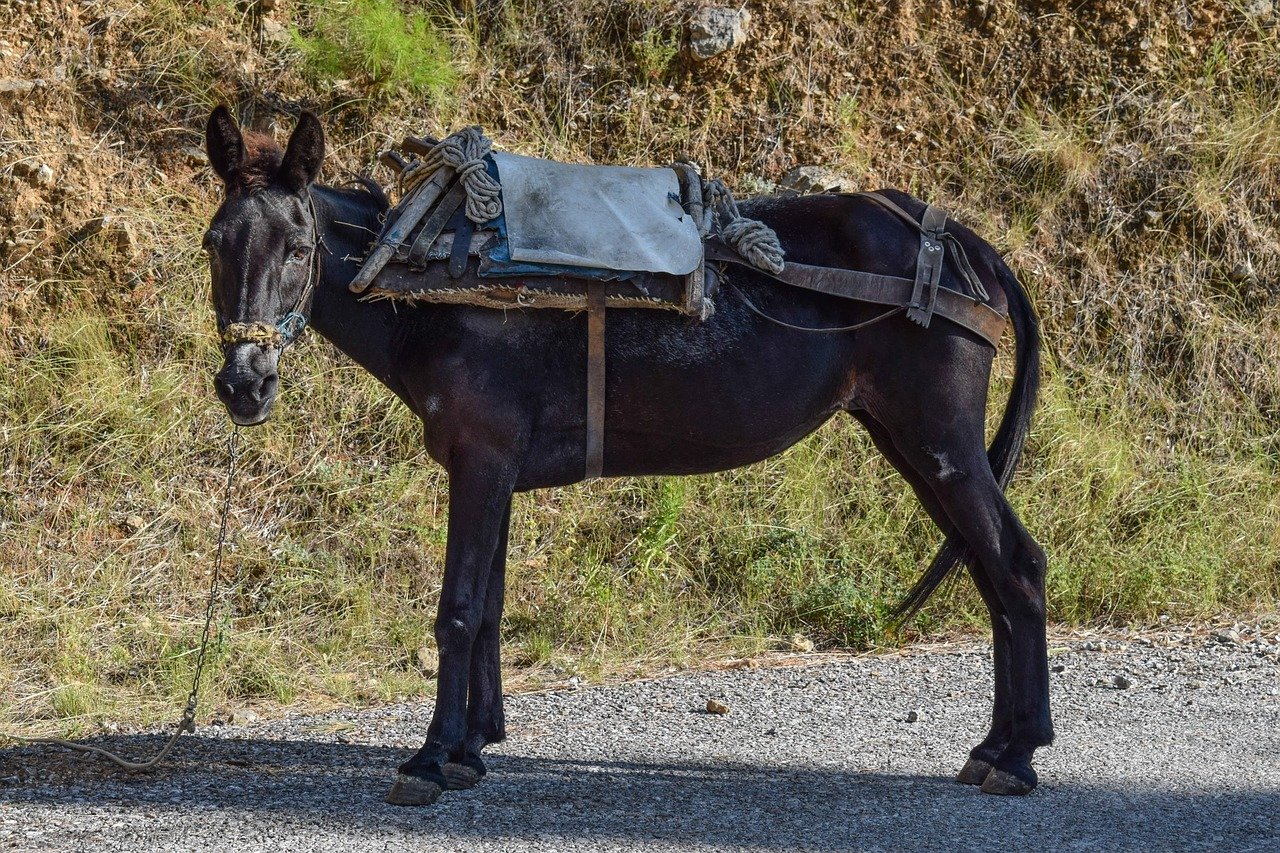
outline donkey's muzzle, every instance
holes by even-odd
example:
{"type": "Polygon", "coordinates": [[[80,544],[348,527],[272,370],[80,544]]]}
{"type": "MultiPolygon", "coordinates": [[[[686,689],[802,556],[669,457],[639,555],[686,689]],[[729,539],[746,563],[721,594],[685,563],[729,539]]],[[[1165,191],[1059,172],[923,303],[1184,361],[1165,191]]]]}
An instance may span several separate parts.
{"type": "Polygon", "coordinates": [[[264,352],[259,346],[230,347],[225,364],[215,377],[214,384],[217,395],[226,408],[233,422],[242,426],[256,425],[266,421],[277,395],[279,379],[275,364],[279,353],[264,352]]]}

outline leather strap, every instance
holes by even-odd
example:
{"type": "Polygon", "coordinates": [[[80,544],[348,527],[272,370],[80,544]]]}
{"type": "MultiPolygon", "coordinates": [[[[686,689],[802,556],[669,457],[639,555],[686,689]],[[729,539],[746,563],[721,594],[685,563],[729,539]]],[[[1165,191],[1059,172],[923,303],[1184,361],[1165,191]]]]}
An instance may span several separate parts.
{"type": "Polygon", "coordinates": [[[349,291],[357,294],[365,292],[374,279],[383,269],[431,206],[439,198],[456,174],[451,166],[441,166],[429,179],[415,186],[397,208],[402,209],[397,218],[379,237],[376,244],[366,258],[357,274],[348,285],[349,291]]]}
{"type": "Polygon", "coordinates": [[[453,241],[448,266],[448,273],[451,279],[459,279],[466,272],[471,238],[475,229],[475,225],[467,216],[462,216],[454,232],[453,241]]]}
{"type": "Polygon", "coordinates": [[[421,268],[426,265],[430,248],[442,233],[453,214],[466,198],[466,188],[463,180],[458,180],[444,196],[423,223],[418,235],[409,253],[409,262],[412,267],[421,268]]]}
{"type": "MultiPolygon", "coordinates": [[[[787,262],[782,273],[776,275],[757,269],[721,241],[712,239],[705,244],[707,260],[722,261],[736,264],[789,285],[838,297],[880,305],[905,306],[909,304],[915,284],[914,280],[895,276],[787,262]]],[[[1008,319],[987,305],[957,291],[939,286],[933,312],[977,334],[996,348],[1008,319]]]]}
{"type": "Polygon", "coordinates": [[[920,225],[922,233],[920,248],[917,259],[916,277],[907,313],[907,318],[928,329],[935,308],[940,278],[945,258],[945,253],[941,237],[946,221],[946,213],[930,204],[925,210],[920,225]],[[927,302],[925,294],[926,287],[928,291],[927,302]]]}
{"type": "Polygon", "coordinates": [[[925,230],[919,222],[912,216],[891,200],[877,192],[855,192],[847,194],[853,197],[864,198],[877,204],[892,213],[911,227],[923,234],[925,230]]]}
{"type": "MultiPolygon", "coordinates": [[[[960,270],[962,276],[972,289],[974,295],[981,301],[988,300],[989,296],[981,280],[973,269],[963,245],[954,234],[945,232],[945,219],[943,225],[938,227],[936,236],[946,243],[950,243],[952,250],[952,256],[960,270]]],[[[854,192],[847,195],[872,201],[886,210],[923,235],[929,233],[924,225],[891,200],[877,192],[854,192]]],[[[928,207],[924,215],[929,216],[928,207]]]]}
{"type": "Polygon", "coordinates": [[[606,296],[605,287],[588,283],[587,290],[587,404],[585,474],[587,481],[602,476],[604,457],[605,399],[605,368],[606,296]]]}

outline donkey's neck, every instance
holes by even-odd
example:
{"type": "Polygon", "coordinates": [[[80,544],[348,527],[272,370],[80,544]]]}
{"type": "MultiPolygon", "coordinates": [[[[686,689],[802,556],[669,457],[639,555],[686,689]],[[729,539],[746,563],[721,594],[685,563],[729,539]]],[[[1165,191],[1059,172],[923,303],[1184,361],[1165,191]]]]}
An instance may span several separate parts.
{"type": "Polygon", "coordinates": [[[322,241],[320,277],[316,289],[310,319],[312,328],[397,394],[403,396],[403,389],[392,368],[392,355],[400,336],[405,314],[397,315],[392,304],[384,301],[362,302],[347,288],[359,269],[360,262],[379,229],[380,206],[367,194],[340,190],[314,184],[310,189],[322,241]]]}

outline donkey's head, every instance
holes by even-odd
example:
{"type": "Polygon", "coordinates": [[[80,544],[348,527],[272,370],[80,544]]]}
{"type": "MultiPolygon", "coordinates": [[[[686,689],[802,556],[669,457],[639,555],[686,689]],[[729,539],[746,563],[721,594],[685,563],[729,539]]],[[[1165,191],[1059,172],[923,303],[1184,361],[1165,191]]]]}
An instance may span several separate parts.
{"type": "Polygon", "coordinates": [[[210,116],[205,130],[209,163],[224,183],[224,199],[203,239],[212,274],[212,299],[223,347],[224,365],[215,378],[216,393],[237,425],[253,425],[266,421],[275,400],[278,383],[277,365],[282,351],[300,334],[307,321],[312,294],[319,274],[319,232],[308,189],[318,175],[324,155],[324,133],[316,116],[303,112],[283,152],[269,136],[253,133],[243,134],[225,107],[219,105],[210,116]]]}

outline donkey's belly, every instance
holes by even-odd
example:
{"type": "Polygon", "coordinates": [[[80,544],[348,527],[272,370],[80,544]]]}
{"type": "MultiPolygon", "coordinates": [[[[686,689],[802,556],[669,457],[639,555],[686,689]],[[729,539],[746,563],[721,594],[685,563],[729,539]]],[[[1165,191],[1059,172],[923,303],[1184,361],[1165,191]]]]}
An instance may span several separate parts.
{"type": "Polygon", "coordinates": [[[756,441],[727,444],[718,440],[714,434],[700,435],[647,434],[622,428],[606,431],[605,475],[610,476],[625,476],[667,474],[696,474],[728,470],[761,461],[782,452],[812,432],[833,414],[828,411],[783,433],[758,436],[756,441]]]}
{"type": "Polygon", "coordinates": [[[605,425],[606,472],[615,475],[701,473],[728,469],[756,462],[780,453],[816,429],[842,407],[842,376],[793,376],[790,371],[720,364],[720,369],[696,376],[675,374],[620,382],[612,388],[605,425]]]}
{"type": "MultiPolygon", "coordinates": [[[[680,358],[671,359],[647,349],[621,347],[610,354],[607,382],[604,452],[605,476],[708,473],[743,466],[771,457],[793,445],[845,407],[852,392],[854,372],[842,347],[811,340],[801,342],[813,345],[779,352],[768,347],[725,348],[715,352],[682,351],[680,358]]],[[[581,478],[586,437],[585,394],[571,393],[562,398],[531,454],[529,470],[541,469],[537,480],[571,481],[581,478]]]]}
{"type": "MultiPolygon", "coordinates": [[[[607,340],[604,469],[605,476],[706,473],[749,464],[782,452],[846,406],[854,391],[853,345],[849,337],[799,333],[755,321],[738,306],[727,305],[705,324],[665,312],[637,310],[610,311],[607,340]]],[[[523,490],[576,482],[584,476],[587,427],[585,317],[542,310],[507,318],[497,312],[458,314],[466,320],[453,335],[439,337],[441,352],[423,354],[418,410],[427,422],[428,444],[437,458],[446,458],[451,444],[477,435],[526,435],[517,487],[523,490]]]]}
{"type": "MultiPolygon", "coordinates": [[[[840,407],[816,405],[804,412],[773,409],[743,416],[731,405],[718,409],[704,405],[682,407],[673,398],[652,398],[642,414],[625,407],[610,407],[606,415],[604,446],[604,476],[682,475],[722,471],[755,463],[779,454],[818,428],[840,407]],[[654,415],[668,414],[667,419],[654,419],[654,415]]],[[[587,430],[581,419],[577,423],[538,434],[527,455],[517,488],[521,491],[571,483],[583,479],[587,430]]]]}

